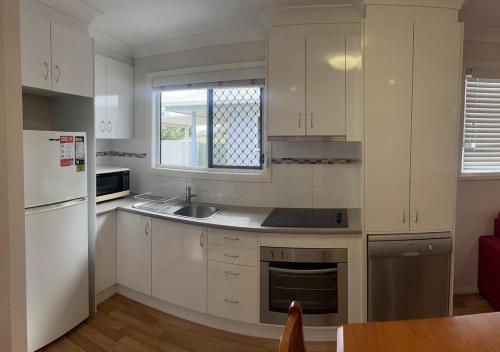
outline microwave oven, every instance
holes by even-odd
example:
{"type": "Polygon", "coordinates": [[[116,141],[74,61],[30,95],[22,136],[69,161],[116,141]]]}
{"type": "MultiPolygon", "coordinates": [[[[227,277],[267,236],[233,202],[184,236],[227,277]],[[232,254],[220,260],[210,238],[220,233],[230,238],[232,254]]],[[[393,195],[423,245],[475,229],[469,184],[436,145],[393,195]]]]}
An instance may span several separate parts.
{"type": "Polygon", "coordinates": [[[96,199],[97,203],[118,198],[124,197],[130,194],[130,170],[126,168],[116,167],[97,167],[96,174],[96,199]]]}

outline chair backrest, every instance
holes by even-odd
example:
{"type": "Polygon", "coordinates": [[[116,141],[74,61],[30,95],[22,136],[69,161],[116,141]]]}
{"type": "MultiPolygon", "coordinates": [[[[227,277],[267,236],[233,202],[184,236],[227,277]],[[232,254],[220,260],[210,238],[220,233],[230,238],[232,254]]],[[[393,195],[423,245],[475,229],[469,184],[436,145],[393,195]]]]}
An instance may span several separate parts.
{"type": "Polygon", "coordinates": [[[290,304],[288,320],[283,333],[281,337],[279,348],[279,352],[306,352],[305,347],[303,331],[302,311],[299,303],[294,301],[290,304]]]}

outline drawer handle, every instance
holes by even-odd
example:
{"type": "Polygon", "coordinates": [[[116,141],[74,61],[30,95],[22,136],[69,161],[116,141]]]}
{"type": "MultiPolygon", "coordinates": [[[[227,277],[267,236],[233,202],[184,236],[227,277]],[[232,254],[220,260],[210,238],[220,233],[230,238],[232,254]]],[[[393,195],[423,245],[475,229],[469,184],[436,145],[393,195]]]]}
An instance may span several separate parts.
{"type": "Polygon", "coordinates": [[[236,259],[240,257],[240,255],[237,255],[225,253],[224,256],[227,257],[231,258],[236,259]]]}
{"type": "Polygon", "coordinates": [[[227,275],[235,277],[240,275],[240,273],[238,272],[234,272],[226,270],[223,272],[227,275]]]}
{"type": "Polygon", "coordinates": [[[238,241],[241,239],[238,237],[233,237],[225,236],[225,240],[228,241],[238,241]]]}
{"type": "Polygon", "coordinates": [[[227,303],[234,304],[238,304],[241,302],[237,300],[233,300],[231,299],[225,298],[224,301],[227,303]]]}

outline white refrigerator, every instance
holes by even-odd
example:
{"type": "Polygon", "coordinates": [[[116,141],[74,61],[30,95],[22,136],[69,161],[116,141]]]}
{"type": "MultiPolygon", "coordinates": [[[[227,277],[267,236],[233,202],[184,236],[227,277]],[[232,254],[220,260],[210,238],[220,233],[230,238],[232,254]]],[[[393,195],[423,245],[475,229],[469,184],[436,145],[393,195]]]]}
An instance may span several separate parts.
{"type": "Polygon", "coordinates": [[[25,129],[23,138],[24,150],[25,220],[26,231],[27,313],[28,352],[35,351],[61,336],[86,319],[89,314],[88,261],[88,224],[86,134],[73,132],[31,131],[25,129]]]}

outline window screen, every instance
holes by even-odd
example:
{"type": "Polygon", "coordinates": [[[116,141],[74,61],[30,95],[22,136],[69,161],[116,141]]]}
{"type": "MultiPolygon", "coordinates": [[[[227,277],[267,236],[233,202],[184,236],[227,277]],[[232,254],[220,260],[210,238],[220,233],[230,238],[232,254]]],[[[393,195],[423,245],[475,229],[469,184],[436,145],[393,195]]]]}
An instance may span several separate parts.
{"type": "Polygon", "coordinates": [[[465,82],[464,132],[462,172],[469,173],[500,172],[500,79],[484,78],[473,77],[468,75],[465,82]]]}
{"type": "Polygon", "coordinates": [[[200,84],[165,88],[159,92],[160,130],[159,142],[160,160],[159,165],[192,168],[259,169],[263,168],[264,157],[262,147],[263,81],[260,80],[240,82],[220,82],[209,84],[200,84]]]}

